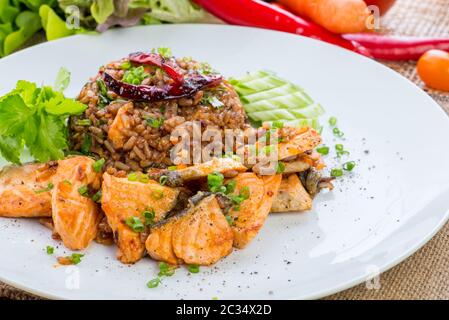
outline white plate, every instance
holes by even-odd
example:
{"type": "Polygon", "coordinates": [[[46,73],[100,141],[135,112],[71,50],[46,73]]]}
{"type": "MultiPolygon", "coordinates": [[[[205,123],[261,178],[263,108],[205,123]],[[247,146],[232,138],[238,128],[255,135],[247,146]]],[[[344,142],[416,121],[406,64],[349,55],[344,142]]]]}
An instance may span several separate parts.
{"type": "MultiPolygon", "coordinates": [[[[374,273],[388,269],[412,254],[435,234],[448,218],[449,178],[448,118],[437,104],[415,85],[389,69],[369,59],[318,41],[287,34],[256,29],[213,25],[166,25],[114,30],[99,36],[76,36],[36,46],[0,60],[0,86],[2,94],[11,89],[20,78],[51,85],[59,68],[63,65],[72,71],[72,83],[66,93],[74,97],[89,76],[94,75],[101,64],[124,56],[131,52],[161,46],[171,46],[175,55],[192,57],[209,63],[227,76],[238,76],[249,70],[268,69],[304,87],[328,112],[323,118],[325,143],[332,147],[337,143],[326,124],[329,115],[338,116],[338,125],[345,134],[344,146],[352,153],[347,159],[358,161],[354,173],[338,180],[334,192],[319,195],[311,212],[296,214],[280,214],[270,216],[261,232],[247,249],[236,251],[211,268],[202,267],[200,273],[191,275],[182,267],[174,276],[163,280],[163,285],[153,289],[146,288],[146,282],[157,275],[157,264],[147,258],[132,266],[121,265],[115,258],[115,248],[93,244],[86,252],[82,263],[75,267],[54,267],[55,256],[65,254],[64,248],[51,239],[50,232],[35,221],[25,220],[0,219],[0,280],[44,297],[76,299],[166,299],[170,298],[207,299],[263,299],[318,298],[358,284],[374,273]],[[46,245],[58,246],[53,257],[45,253],[46,245]],[[75,288],[78,277],[79,289],[75,288]]],[[[326,160],[332,166],[334,161],[330,155],[326,160]]]]}

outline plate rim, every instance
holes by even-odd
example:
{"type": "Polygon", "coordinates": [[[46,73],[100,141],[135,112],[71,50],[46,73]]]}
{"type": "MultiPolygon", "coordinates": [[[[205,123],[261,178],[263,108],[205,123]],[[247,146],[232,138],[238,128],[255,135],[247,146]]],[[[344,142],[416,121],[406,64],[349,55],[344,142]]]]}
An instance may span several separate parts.
{"type": "MultiPolygon", "coordinates": [[[[319,43],[319,45],[335,47],[348,52],[350,56],[360,58],[368,63],[373,63],[382,68],[392,75],[405,81],[424,97],[438,109],[441,117],[445,117],[449,126],[449,116],[437,102],[426,92],[416,84],[409,79],[376,60],[326,42],[311,38],[285,32],[253,27],[223,24],[205,23],[184,23],[182,24],[150,25],[142,25],[125,28],[116,28],[110,29],[102,34],[78,34],[50,41],[46,41],[23,49],[5,57],[0,60],[7,63],[11,57],[16,57],[26,52],[47,46],[51,47],[54,43],[69,42],[75,39],[91,37],[101,37],[103,34],[121,32],[132,32],[133,29],[146,28],[176,28],[182,26],[186,26],[198,28],[204,26],[221,29],[247,29],[263,33],[284,34],[293,39],[299,37],[303,40],[319,43]]],[[[391,258],[389,262],[385,262],[379,269],[379,275],[400,264],[419,250],[433,238],[445,225],[449,220],[449,204],[445,211],[434,225],[432,230],[406,250],[395,258],[391,258]]],[[[326,290],[314,292],[305,297],[298,294],[287,300],[295,300],[302,299],[307,300],[324,298],[356,286],[364,282],[366,275],[361,275],[345,282],[334,286],[326,290]]],[[[63,295],[56,295],[44,290],[30,287],[23,283],[5,278],[0,273],[0,280],[6,284],[39,297],[58,300],[65,300],[70,298],[63,295]]]]}

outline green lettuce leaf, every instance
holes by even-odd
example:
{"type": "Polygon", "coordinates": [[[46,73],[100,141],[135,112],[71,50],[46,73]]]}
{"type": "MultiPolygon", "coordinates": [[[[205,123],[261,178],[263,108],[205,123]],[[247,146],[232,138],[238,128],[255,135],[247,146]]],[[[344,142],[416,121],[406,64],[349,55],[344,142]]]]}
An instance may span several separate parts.
{"type": "Polygon", "coordinates": [[[91,6],[91,13],[93,17],[98,24],[102,24],[106,21],[108,17],[114,13],[114,0],[94,0],[91,6]]]}
{"type": "Polygon", "coordinates": [[[40,19],[38,14],[34,12],[28,11],[22,11],[17,16],[15,20],[15,24],[19,29],[7,35],[4,40],[3,47],[3,51],[6,56],[19,48],[37,32],[42,27],[40,19]]]}
{"type": "Polygon", "coordinates": [[[46,5],[42,5],[39,9],[39,15],[41,19],[42,25],[46,33],[46,37],[49,41],[68,36],[75,34],[75,30],[69,29],[66,24],[65,21],[60,18],[50,6],[46,5]]]}
{"type": "Polygon", "coordinates": [[[203,10],[192,2],[188,0],[131,0],[129,4],[129,8],[147,8],[151,10],[145,14],[147,22],[161,21],[175,23],[190,22],[198,20],[204,17],[205,14],[203,10]],[[156,20],[149,20],[150,17],[156,20]]]}

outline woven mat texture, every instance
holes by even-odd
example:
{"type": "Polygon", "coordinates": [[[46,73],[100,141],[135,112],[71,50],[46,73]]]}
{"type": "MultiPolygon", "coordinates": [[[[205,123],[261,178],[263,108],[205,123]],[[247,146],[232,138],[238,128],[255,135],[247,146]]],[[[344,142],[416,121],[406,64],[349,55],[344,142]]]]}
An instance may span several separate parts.
{"type": "MultiPolygon", "coordinates": [[[[380,289],[367,289],[365,283],[329,297],[326,299],[449,299],[449,222],[437,235],[415,254],[397,266],[384,273],[380,277],[380,289]]],[[[396,4],[387,15],[381,18],[382,33],[412,36],[442,36],[449,37],[449,0],[398,0],[396,4]]],[[[449,115],[449,94],[428,89],[419,79],[415,70],[415,64],[410,62],[393,63],[385,62],[386,65],[408,78],[429,93],[449,115]]],[[[0,299],[36,299],[38,298],[0,282],[0,299]]]]}

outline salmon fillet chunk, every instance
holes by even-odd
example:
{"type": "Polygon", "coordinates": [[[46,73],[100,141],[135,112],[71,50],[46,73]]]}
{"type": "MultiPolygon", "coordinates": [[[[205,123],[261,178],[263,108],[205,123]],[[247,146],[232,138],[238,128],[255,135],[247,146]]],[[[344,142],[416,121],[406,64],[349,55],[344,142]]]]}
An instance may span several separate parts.
{"type": "Polygon", "coordinates": [[[273,201],[281,183],[282,175],[280,174],[272,176],[259,176],[251,172],[239,174],[235,179],[236,183],[234,194],[236,196],[246,192],[248,198],[241,203],[238,207],[233,207],[229,213],[232,219],[232,230],[234,235],[234,239],[233,243],[236,248],[243,248],[248,245],[251,240],[255,237],[262,227],[271,209],[273,201]]]}
{"type": "Polygon", "coordinates": [[[155,259],[173,264],[179,264],[181,263],[203,265],[211,265],[231,253],[232,249],[233,237],[232,231],[224,215],[215,195],[206,193],[202,194],[200,193],[193,197],[199,198],[200,196],[201,200],[196,200],[189,208],[151,228],[151,232],[146,242],[146,248],[150,256],[155,259]]]}
{"type": "Polygon", "coordinates": [[[151,180],[146,183],[135,181],[129,181],[128,178],[119,178],[106,173],[103,175],[102,194],[102,208],[106,215],[108,222],[114,233],[114,237],[118,247],[117,256],[120,261],[124,263],[135,263],[144,255],[145,247],[141,239],[141,233],[135,231],[126,223],[128,219],[140,219],[142,223],[146,222],[144,214],[146,212],[153,216],[151,222],[155,223],[163,219],[166,213],[176,205],[179,193],[179,189],[162,186],[158,182],[151,180]]]}
{"type": "Polygon", "coordinates": [[[283,178],[278,192],[274,200],[272,205],[271,212],[280,212],[303,211],[310,210],[312,207],[312,198],[306,190],[302,184],[297,174],[292,174],[287,177],[283,178]]]}
{"type": "Polygon", "coordinates": [[[52,215],[54,226],[54,230],[61,238],[65,246],[72,250],[78,250],[85,249],[97,235],[97,227],[100,221],[101,217],[99,209],[96,203],[86,195],[84,191],[88,188],[99,189],[101,175],[94,171],[92,165],[96,162],[92,159],[84,156],[77,156],[58,161],[58,167],[55,178],[55,185],[52,194],[52,215]]]}
{"type": "Polygon", "coordinates": [[[20,166],[13,165],[4,167],[0,172],[0,216],[5,217],[51,217],[51,191],[53,187],[53,179],[56,172],[57,164],[55,161],[47,164],[27,164],[20,166]]]}

